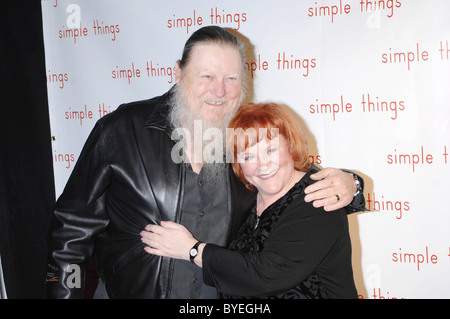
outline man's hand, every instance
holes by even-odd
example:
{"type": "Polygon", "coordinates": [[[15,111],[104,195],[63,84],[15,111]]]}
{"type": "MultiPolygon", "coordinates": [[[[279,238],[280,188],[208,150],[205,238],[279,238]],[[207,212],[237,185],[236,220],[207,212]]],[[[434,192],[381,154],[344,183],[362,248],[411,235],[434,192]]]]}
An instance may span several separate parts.
{"type": "Polygon", "coordinates": [[[357,190],[352,174],[343,171],[335,168],[326,168],[316,173],[311,175],[311,178],[318,181],[305,189],[306,196],[304,201],[309,202],[313,202],[314,207],[323,207],[327,211],[333,211],[345,207],[351,203],[357,190]]]}

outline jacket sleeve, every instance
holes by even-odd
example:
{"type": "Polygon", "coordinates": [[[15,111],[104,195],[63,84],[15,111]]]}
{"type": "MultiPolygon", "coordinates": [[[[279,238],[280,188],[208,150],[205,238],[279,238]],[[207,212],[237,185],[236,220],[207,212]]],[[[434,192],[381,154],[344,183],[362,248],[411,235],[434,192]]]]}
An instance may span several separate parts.
{"type": "Polygon", "coordinates": [[[315,209],[301,200],[300,204],[291,204],[282,215],[270,233],[261,251],[244,252],[226,249],[212,244],[206,244],[202,256],[204,280],[206,284],[216,287],[220,292],[231,295],[252,297],[276,294],[284,291],[307,279],[321,263],[346,229],[346,215],[343,209],[331,215],[320,209],[315,209]]]}
{"type": "Polygon", "coordinates": [[[96,125],[89,136],[63,192],[55,206],[53,219],[49,230],[48,239],[49,256],[47,270],[47,298],[83,298],[85,276],[88,262],[93,253],[94,242],[97,235],[105,230],[109,220],[105,210],[106,191],[110,182],[110,177],[108,173],[107,157],[105,143],[102,134],[102,124],[101,119],[96,125]]]}

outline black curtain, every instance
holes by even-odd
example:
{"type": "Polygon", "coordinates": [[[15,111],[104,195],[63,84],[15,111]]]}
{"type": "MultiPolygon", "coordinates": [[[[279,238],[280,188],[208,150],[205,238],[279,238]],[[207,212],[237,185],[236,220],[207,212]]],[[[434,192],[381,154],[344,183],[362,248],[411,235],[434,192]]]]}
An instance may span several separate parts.
{"type": "Polygon", "coordinates": [[[0,1],[0,76],[2,80],[0,95],[0,251],[8,298],[45,298],[46,240],[46,235],[55,198],[49,118],[48,108],[41,8],[41,0],[16,0],[12,1],[0,1]]]}

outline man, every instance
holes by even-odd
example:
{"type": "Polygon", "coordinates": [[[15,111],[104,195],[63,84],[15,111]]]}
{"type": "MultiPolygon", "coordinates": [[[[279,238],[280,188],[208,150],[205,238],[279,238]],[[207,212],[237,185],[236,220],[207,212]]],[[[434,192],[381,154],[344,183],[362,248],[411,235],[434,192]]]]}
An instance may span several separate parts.
{"type": "MultiPolygon", "coordinates": [[[[211,26],[200,29],[191,36],[185,46],[182,58],[176,65],[176,85],[167,93],[149,100],[130,103],[99,120],[90,135],[68,182],[55,207],[55,217],[50,230],[49,246],[50,250],[49,271],[54,279],[48,282],[48,296],[54,298],[82,298],[87,262],[94,255],[97,268],[110,298],[216,298],[216,290],[203,284],[201,270],[191,264],[147,254],[140,233],[147,224],[168,220],[183,224],[205,242],[226,245],[243,222],[255,197],[234,175],[227,162],[217,160],[218,149],[207,151],[208,145],[198,147],[210,129],[225,131],[228,122],[245,96],[244,56],[242,46],[235,36],[220,27],[211,26]],[[73,277],[77,270],[82,275],[79,286],[73,277]]],[[[358,202],[355,208],[347,207],[351,212],[364,208],[363,195],[354,196],[357,189],[352,175],[336,169],[325,169],[316,176],[320,181],[312,186],[309,200],[315,200],[314,204],[330,210],[348,205],[352,200],[358,202]]]]}

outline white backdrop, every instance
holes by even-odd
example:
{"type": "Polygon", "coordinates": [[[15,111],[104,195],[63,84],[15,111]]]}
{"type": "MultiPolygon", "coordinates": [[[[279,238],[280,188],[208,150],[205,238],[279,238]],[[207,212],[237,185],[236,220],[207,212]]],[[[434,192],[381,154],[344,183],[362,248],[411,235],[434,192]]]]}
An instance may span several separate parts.
{"type": "Polygon", "coordinates": [[[56,189],[59,196],[90,131],[100,117],[115,110],[121,103],[150,98],[165,92],[174,84],[173,68],[188,37],[200,27],[213,24],[235,29],[249,45],[247,70],[253,79],[252,101],[275,101],[289,108],[307,133],[312,160],[320,166],[352,169],[365,178],[365,195],[369,212],[349,215],[353,249],[353,268],[360,298],[450,298],[450,212],[446,200],[450,194],[450,175],[448,153],[450,149],[450,4],[449,0],[362,0],[226,0],[171,0],[167,1],[121,0],[42,0],[47,77],[56,189]]]}

